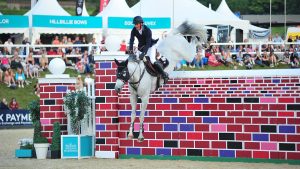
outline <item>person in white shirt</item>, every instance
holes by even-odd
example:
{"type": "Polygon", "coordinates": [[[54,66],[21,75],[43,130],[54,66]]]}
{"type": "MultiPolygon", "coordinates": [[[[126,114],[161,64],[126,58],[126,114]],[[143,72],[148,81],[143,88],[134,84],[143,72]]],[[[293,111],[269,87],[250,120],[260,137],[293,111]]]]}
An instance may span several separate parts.
{"type": "Polygon", "coordinates": [[[10,54],[12,54],[12,49],[11,45],[13,45],[13,41],[12,43],[11,38],[7,38],[9,39],[3,44],[6,46],[7,50],[9,53],[10,54]]]}

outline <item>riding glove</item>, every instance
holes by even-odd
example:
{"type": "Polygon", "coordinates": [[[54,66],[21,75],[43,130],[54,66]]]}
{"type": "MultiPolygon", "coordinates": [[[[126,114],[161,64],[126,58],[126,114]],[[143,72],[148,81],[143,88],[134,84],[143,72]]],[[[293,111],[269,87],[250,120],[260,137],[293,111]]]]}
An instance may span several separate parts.
{"type": "Polygon", "coordinates": [[[139,57],[140,60],[143,60],[146,54],[144,52],[140,54],[139,57]]]}

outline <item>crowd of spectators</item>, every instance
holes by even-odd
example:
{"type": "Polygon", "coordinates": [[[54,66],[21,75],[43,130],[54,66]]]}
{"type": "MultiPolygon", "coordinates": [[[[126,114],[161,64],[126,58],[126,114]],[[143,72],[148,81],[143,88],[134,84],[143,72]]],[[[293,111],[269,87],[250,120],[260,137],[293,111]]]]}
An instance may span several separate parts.
{"type": "MultiPolygon", "coordinates": [[[[181,66],[187,66],[199,68],[201,67],[203,68],[206,66],[215,67],[223,65],[227,67],[231,67],[236,70],[238,66],[243,67],[247,69],[252,69],[255,65],[263,67],[277,67],[281,64],[288,64],[292,68],[298,68],[299,66],[300,38],[298,35],[294,41],[289,36],[288,42],[295,42],[299,43],[299,44],[282,45],[283,39],[276,33],[275,38],[269,37],[269,38],[266,44],[262,44],[260,53],[258,45],[210,45],[215,42],[213,36],[208,43],[202,46],[198,46],[196,54],[191,63],[184,61],[181,62],[181,66]],[[205,52],[200,52],[205,49],[205,52]]],[[[248,42],[246,39],[244,42],[248,42]]]]}

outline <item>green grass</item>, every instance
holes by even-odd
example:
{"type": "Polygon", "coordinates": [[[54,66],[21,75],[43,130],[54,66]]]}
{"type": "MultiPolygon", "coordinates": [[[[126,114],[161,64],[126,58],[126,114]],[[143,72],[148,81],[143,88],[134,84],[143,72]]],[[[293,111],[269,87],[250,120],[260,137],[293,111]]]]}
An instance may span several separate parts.
{"type": "MultiPolygon", "coordinates": [[[[34,86],[38,81],[36,78],[34,79],[26,79],[30,82],[32,82],[28,85],[25,85],[25,88],[20,88],[12,89],[8,88],[6,84],[2,83],[0,85],[0,98],[2,101],[2,98],[6,98],[7,102],[9,103],[11,99],[11,98],[15,97],[18,103],[19,103],[19,107],[23,109],[26,109],[29,102],[30,102],[33,100],[38,99],[34,92],[34,86]]],[[[70,69],[66,69],[65,74],[69,74],[71,78],[72,77],[75,77],[79,74],[74,70],[70,69]]],[[[41,72],[40,76],[41,78],[45,77],[46,74],[50,74],[50,72],[48,71],[43,71],[45,72],[41,72]]],[[[81,77],[84,78],[84,76],[81,77]]]]}
{"type": "Polygon", "coordinates": [[[277,32],[280,36],[284,36],[286,31],[287,31],[287,26],[285,31],[284,26],[275,26],[273,27],[272,25],[272,32],[273,38],[276,34],[277,32]]]}
{"type": "MultiPolygon", "coordinates": [[[[223,65],[215,67],[204,65],[204,68],[193,68],[185,66],[184,66],[180,69],[178,70],[181,71],[197,71],[201,70],[201,71],[218,70],[234,70],[233,67],[234,66],[228,66],[228,67],[223,65]]],[[[276,66],[273,68],[265,66],[263,67],[256,65],[252,68],[255,69],[289,69],[290,67],[289,65],[285,64],[278,64],[280,65],[276,66]]],[[[245,66],[239,66],[238,65],[237,70],[246,70],[245,66]]]]}

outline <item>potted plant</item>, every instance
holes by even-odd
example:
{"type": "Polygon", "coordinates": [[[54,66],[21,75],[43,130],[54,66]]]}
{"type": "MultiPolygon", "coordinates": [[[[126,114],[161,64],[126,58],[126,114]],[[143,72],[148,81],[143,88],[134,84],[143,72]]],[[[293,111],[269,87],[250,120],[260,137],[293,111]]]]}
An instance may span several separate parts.
{"type": "Polygon", "coordinates": [[[43,137],[41,133],[41,126],[40,121],[36,121],[35,123],[34,121],[34,136],[33,140],[36,153],[37,160],[38,159],[46,159],[49,146],[49,144],[47,138],[43,137]]]}
{"type": "Polygon", "coordinates": [[[24,138],[20,139],[18,143],[20,147],[20,149],[17,149],[15,152],[15,156],[19,158],[32,157],[33,141],[31,138],[24,138]]]}
{"type": "MultiPolygon", "coordinates": [[[[40,105],[39,100],[34,100],[30,102],[29,103],[27,106],[28,111],[29,110],[32,123],[33,123],[33,127],[35,122],[40,122],[40,105]]],[[[32,147],[32,157],[36,158],[34,157],[36,157],[36,153],[33,145],[32,147]]],[[[37,132],[35,126],[34,129],[34,133],[36,133],[37,132]]],[[[38,130],[40,131],[40,127],[38,130]]]]}
{"type": "Polygon", "coordinates": [[[31,119],[33,123],[37,121],[40,121],[40,107],[39,100],[35,100],[31,101],[27,106],[27,110],[28,109],[30,113],[31,119]]]}
{"type": "Polygon", "coordinates": [[[70,131],[68,128],[68,135],[61,135],[61,158],[80,158],[91,157],[93,154],[93,136],[85,135],[81,135],[81,128],[82,120],[90,114],[90,100],[84,91],[71,91],[66,94],[64,98],[64,106],[65,112],[68,117],[68,122],[70,125],[70,131]]]}
{"type": "Polygon", "coordinates": [[[52,143],[50,147],[51,153],[51,159],[57,159],[61,157],[60,150],[61,150],[60,145],[61,147],[61,140],[60,142],[61,137],[61,133],[60,124],[59,122],[54,122],[53,126],[53,130],[52,143]]]}

